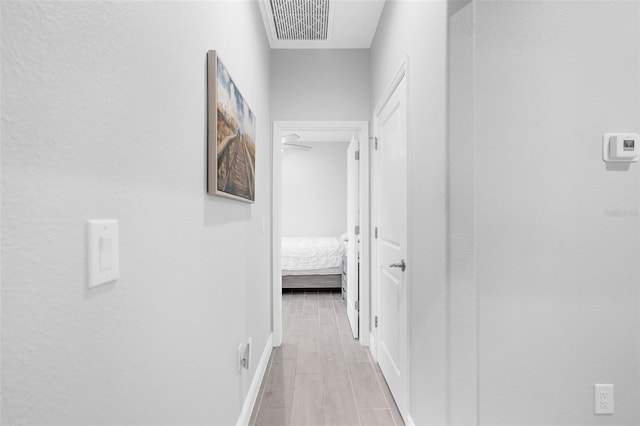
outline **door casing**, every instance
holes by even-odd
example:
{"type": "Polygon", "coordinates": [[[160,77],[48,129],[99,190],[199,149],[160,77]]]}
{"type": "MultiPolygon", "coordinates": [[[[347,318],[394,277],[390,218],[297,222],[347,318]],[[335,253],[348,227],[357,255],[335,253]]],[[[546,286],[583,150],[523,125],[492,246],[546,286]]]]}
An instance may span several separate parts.
{"type": "Polygon", "coordinates": [[[271,270],[272,300],[271,325],[274,347],[282,345],[282,279],[281,256],[281,190],[282,186],[281,177],[281,140],[282,136],[299,130],[320,131],[326,130],[351,131],[360,139],[359,200],[359,216],[361,243],[360,276],[360,312],[359,329],[360,343],[364,346],[369,346],[370,331],[370,288],[371,278],[370,271],[371,245],[370,230],[370,177],[369,130],[369,123],[365,121],[274,121],[272,129],[271,154],[272,171],[271,178],[272,195],[271,200],[271,230],[271,270]]]}
{"type": "Polygon", "coordinates": [[[356,304],[357,300],[359,304],[359,254],[361,236],[355,232],[356,228],[359,224],[359,161],[358,159],[360,142],[356,134],[349,143],[347,150],[347,232],[348,236],[346,257],[347,259],[347,291],[345,295],[347,304],[347,314],[353,337],[359,339],[359,313],[356,304]]]}

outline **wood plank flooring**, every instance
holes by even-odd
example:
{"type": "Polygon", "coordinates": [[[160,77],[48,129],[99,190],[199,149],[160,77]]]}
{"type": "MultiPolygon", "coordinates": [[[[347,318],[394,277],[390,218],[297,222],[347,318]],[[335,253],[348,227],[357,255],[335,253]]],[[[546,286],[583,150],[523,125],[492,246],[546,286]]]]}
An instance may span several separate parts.
{"type": "Polygon", "coordinates": [[[379,368],[372,360],[368,350],[352,337],[346,313],[346,307],[339,290],[284,290],[283,295],[283,344],[272,352],[264,379],[250,421],[250,426],[403,426],[403,422],[379,368]]]}

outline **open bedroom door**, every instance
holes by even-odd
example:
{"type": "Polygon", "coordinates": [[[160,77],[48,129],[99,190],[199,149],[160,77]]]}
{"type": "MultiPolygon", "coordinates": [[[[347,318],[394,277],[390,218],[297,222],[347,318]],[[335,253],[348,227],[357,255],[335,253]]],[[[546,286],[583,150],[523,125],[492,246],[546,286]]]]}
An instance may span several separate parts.
{"type": "Polygon", "coordinates": [[[347,267],[346,274],[347,282],[346,301],[348,318],[354,339],[359,337],[359,281],[360,240],[359,219],[359,145],[358,139],[354,136],[349,144],[347,152],[347,232],[348,236],[347,247],[347,267]]]}

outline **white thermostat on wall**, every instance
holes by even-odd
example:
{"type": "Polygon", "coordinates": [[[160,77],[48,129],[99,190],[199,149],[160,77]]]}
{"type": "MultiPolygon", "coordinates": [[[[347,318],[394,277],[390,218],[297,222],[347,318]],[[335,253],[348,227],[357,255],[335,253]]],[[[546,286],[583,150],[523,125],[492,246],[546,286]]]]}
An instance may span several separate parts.
{"type": "Polygon", "coordinates": [[[637,162],[640,158],[640,135],[635,133],[605,133],[603,137],[603,160],[606,162],[637,162]]]}

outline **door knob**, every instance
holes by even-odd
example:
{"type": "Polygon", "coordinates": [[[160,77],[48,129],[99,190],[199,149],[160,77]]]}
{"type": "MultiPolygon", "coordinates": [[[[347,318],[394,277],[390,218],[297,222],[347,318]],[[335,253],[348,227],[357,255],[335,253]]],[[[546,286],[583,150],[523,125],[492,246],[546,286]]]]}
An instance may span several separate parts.
{"type": "Polygon", "coordinates": [[[406,264],[404,259],[402,259],[400,263],[395,263],[390,265],[390,267],[400,268],[403,273],[406,269],[406,264]]]}

